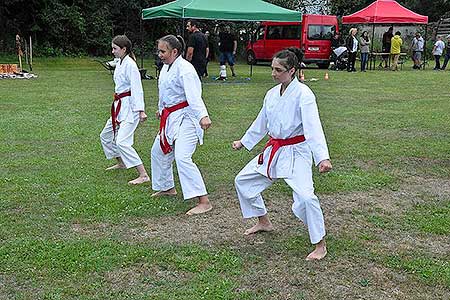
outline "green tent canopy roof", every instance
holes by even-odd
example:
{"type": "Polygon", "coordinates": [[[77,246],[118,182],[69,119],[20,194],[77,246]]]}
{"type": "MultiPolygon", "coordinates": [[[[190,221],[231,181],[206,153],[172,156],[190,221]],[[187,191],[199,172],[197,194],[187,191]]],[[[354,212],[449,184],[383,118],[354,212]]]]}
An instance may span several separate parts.
{"type": "Polygon", "coordinates": [[[142,10],[142,19],[145,20],[159,18],[185,18],[222,20],[245,21],[301,21],[301,13],[297,11],[287,9],[259,0],[177,0],[166,4],[154,7],[148,8],[142,10]]]}

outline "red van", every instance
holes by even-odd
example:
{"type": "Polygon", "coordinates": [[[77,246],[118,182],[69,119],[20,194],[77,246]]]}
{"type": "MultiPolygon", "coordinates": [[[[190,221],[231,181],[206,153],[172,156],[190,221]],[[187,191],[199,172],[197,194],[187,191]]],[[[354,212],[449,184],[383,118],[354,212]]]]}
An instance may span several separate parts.
{"type": "Polygon", "coordinates": [[[270,61],[275,53],[287,47],[298,47],[304,50],[304,64],[316,63],[321,68],[327,68],[329,64],[329,59],[331,52],[331,40],[335,32],[339,32],[337,17],[328,15],[302,15],[302,22],[262,22],[249,43],[246,48],[246,53],[247,63],[251,64],[255,64],[259,61],[270,61]]]}

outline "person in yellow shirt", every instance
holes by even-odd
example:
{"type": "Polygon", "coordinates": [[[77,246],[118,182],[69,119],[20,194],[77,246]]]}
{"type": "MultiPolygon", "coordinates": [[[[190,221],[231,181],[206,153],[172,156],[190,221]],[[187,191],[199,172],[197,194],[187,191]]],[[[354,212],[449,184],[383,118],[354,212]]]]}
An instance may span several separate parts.
{"type": "Polygon", "coordinates": [[[401,32],[397,31],[391,40],[391,46],[390,53],[392,57],[393,61],[392,68],[393,71],[397,71],[398,69],[398,62],[401,51],[401,47],[403,42],[400,36],[401,36],[401,32]]]}

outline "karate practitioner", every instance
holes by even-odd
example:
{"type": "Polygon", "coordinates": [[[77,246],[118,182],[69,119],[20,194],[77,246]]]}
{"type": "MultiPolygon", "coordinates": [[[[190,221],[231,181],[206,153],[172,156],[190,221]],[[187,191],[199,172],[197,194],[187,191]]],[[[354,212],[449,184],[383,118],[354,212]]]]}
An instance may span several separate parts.
{"type": "Polygon", "coordinates": [[[263,106],[256,119],[241,139],[232,143],[232,148],[236,150],[244,147],[250,151],[267,133],[270,138],[262,153],[248,163],[235,178],[235,185],[242,212],[244,218],[259,217],[256,225],[246,230],[244,234],[248,235],[263,231],[272,231],[273,227],[268,217],[266,208],[261,193],[277,179],[282,177],[293,190],[294,201],[292,207],[293,214],[302,221],[308,228],[311,243],[315,245],[315,249],[307,256],[305,260],[320,260],[327,254],[325,242],[325,228],[323,215],[318,199],[314,193],[312,177],[312,155],[321,173],[330,171],[332,167],[329,157],[327,146],[320,120],[314,94],[307,86],[299,82],[295,75],[302,59],[302,52],[296,48],[279,51],[274,57],[272,63],[272,77],[279,84],[267,92],[264,100],[263,106]]]}
{"type": "Polygon", "coordinates": [[[155,139],[151,152],[152,187],[156,192],[151,196],[176,195],[172,166],[174,159],[176,163],[184,199],[198,197],[198,205],[191,209],[185,214],[190,215],[205,213],[212,209],[201,173],[196,165],[191,159],[198,143],[203,144],[203,130],[209,129],[211,122],[207,110],[201,96],[202,90],[200,80],[193,66],[181,56],[184,45],[183,41],[172,35],[167,35],[158,40],[158,55],[164,64],[159,77],[159,100],[157,116],[160,120],[160,130],[155,139]]]}
{"type": "Polygon", "coordinates": [[[120,35],[113,38],[112,43],[112,52],[115,57],[119,59],[114,72],[115,91],[114,96],[114,100],[111,107],[111,115],[100,135],[101,142],[106,158],[111,159],[116,158],[118,163],[106,169],[107,170],[122,169],[136,167],[139,174],[139,177],[127,183],[135,185],[150,181],[149,177],[139,156],[136,151],[132,146],[134,142],[134,133],[139,123],[145,121],[147,118],[144,108],[143,90],[139,71],[131,50],[132,45],[130,40],[124,35],[120,35]]]}

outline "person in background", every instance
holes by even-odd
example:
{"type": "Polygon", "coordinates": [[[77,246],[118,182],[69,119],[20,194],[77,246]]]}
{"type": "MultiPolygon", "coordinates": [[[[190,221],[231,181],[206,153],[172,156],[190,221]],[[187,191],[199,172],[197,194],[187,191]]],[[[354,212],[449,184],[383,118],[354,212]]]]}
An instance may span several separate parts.
{"type": "Polygon", "coordinates": [[[195,20],[190,19],[187,23],[186,29],[191,33],[187,46],[186,56],[186,60],[190,62],[194,67],[200,79],[205,74],[205,70],[207,65],[207,58],[209,55],[209,50],[207,38],[205,36],[199,29],[199,22],[195,20]]]}
{"type": "Polygon", "coordinates": [[[442,41],[442,37],[441,35],[437,35],[437,40],[434,45],[432,51],[433,56],[434,54],[435,60],[435,66],[433,70],[439,71],[441,70],[440,65],[440,58],[442,54],[445,47],[445,43],[442,41]]]}
{"type": "Polygon", "coordinates": [[[400,55],[401,51],[401,47],[403,43],[403,42],[400,36],[401,36],[401,32],[399,31],[397,31],[391,40],[391,46],[390,53],[393,59],[392,70],[393,71],[398,71],[398,62],[400,55]]]}
{"type": "Polygon", "coordinates": [[[447,36],[446,52],[443,65],[442,66],[441,70],[445,70],[446,67],[448,62],[450,59],[450,35],[447,36]]]}
{"type": "Polygon", "coordinates": [[[349,36],[347,37],[346,44],[347,49],[348,53],[348,58],[347,71],[350,72],[356,72],[355,65],[356,58],[358,47],[358,41],[356,37],[357,32],[357,28],[351,28],[349,31],[349,36]]]}
{"type": "Polygon", "coordinates": [[[212,38],[209,31],[205,31],[205,36],[207,40],[209,51],[206,61],[205,71],[203,75],[203,77],[208,77],[208,64],[211,59],[211,58],[213,51],[213,50],[210,45],[211,45],[210,40],[212,38]]]}
{"type": "Polygon", "coordinates": [[[366,72],[367,65],[368,61],[370,48],[370,44],[371,42],[367,31],[364,31],[361,36],[360,41],[361,64],[361,70],[362,72],[366,72]]]}
{"type": "Polygon", "coordinates": [[[238,150],[244,147],[249,151],[268,134],[269,140],[262,153],[250,161],[239,173],[235,179],[235,185],[242,212],[244,218],[258,218],[257,224],[245,231],[244,236],[273,230],[273,226],[269,218],[261,193],[278,179],[283,179],[293,189],[293,199],[292,210],[295,216],[307,226],[310,239],[315,248],[306,258],[306,260],[319,260],[324,258],[327,253],[325,238],[326,233],[323,214],[317,197],[314,192],[312,169],[313,158],[321,174],[330,171],[332,167],[325,138],[320,119],[315,96],[309,87],[299,82],[296,75],[301,63],[303,54],[299,48],[291,48],[281,51],[274,55],[272,62],[272,77],[278,84],[266,93],[262,107],[257,117],[241,139],[232,143],[232,149],[238,150]]]}
{"type": "Polygon", "coordinates": [[[339,47],[343,44],[340,33],[339,32],[335,32],[331,40],[331,49],[333,50],[339,47]]]}
{"type": "Polygon", "coordinates": [[[143,90],[141,80],[141,76],[136,63],[135,58],[131,50],[132,45],[130,40],[124,35],[118,35],[112,39],[112,53],[118,60],[114,72],[113,78],[115,85],[114,99],[111,109],[111,117],[109,118],[100,135],[101,144],[107,159],[116,159],[118,163],[105,170],[125,169],[136,167],[140,177],[128,182],[134,185],[150,181],[149,177],[139,156],[136,151],[132,146],[134,141],[134,133],[140,122],[144,122],[147,118],[144,108],[145,108],[143,90]]]}
{"type": "Polygon", "coordinates": [[[227,62],[232,73],[232,76],[235,77],[236,75],[234,67],[235,63],[235,59],[237,48],[237,39],[235,35],[231,33],[231,29],[229,25],[224,27],[224,30],[219,33],[219,48],[220,54],[219,59],[221,68],[225,68],[227,62]]]}
{"type": "Polygon", "coordinates": [[[382,41],[382,53],[387,53],[383,55],[382,56],[382,60],[379,65],[381,68],[384,61],[384,68],[388,68],[389,55],[391,48],[391,42],[393,35],[393,28],[392,26],[388,28],[388,30],[383,34],[382,41]]]}
{"type": "Polygon", "coordinates": [[[421,67],[421,61],[424,45],[424,40],[419,32],[416,32],[411,44],[412,57],[413,63],[414,61],[413,69],[420,69],[421,67]]]}

